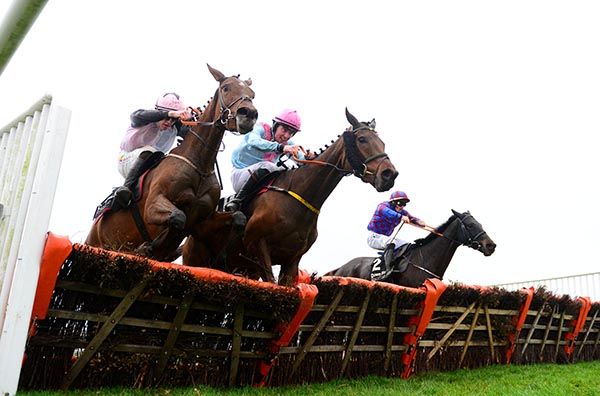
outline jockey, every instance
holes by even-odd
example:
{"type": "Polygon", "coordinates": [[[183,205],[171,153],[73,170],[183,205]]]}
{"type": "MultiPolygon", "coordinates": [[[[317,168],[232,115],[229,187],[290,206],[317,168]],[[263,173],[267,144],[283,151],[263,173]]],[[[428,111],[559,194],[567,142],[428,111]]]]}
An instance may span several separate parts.
{"type": "Polygon", "coordinates": [[[166,153],[172,148],[177,136],[184,137],[190,128],[181,124],[180,120],[189,120],[193,116],[176,93],[166,93],[157,99],[154,110],[148,110],[140,109],[133,112],[130,117],[131,123],[120,145],[121,151],[119,156],[118,171],[125,179],[123,186],[116,189],[114,193],[114,203],[111,209],[115,210],[128,207],[131,201],[132,195],[131,190],[135,181],[152,165],[145,163],[154,152],[166,153]]]}
{"type": "Polygon", "coordinates": [[[427,226],[425,222],[412,215],[404,208],[410,200],[405,192],[401,191],[396,191],[391,194],[390,200],[380,203],[377,207],[367,227],[368,233],[367,244],[372,248],[378,250],[384,250],[382,264],[382,273],[385,273],[390,266],[393,256],[394,249],[408,243],[395,235],[391,237],[394,230],[402,221],[409,223],[413,223],[423,227],[427,226]]]}
{"type": "MultiPolygon", "coordinates": [[[[234,212],[239,210],[243,201],[252,195],[260,180],[272,172],[284,168],[277,165],[277,161],[282,154],[295,155],[299,158],[304,159],[304,148],[289,141],[301,128],[301,120],[296,110],[286,109],[273,118],[273,125],[262,122],[257,123],[252,131],[244,136],[243,140],[232,154],[232,162],[233,168],[231,176],[232,186],[237,195],[225,207],[226,211],[234,212]]],[[[306,158],[313,158],[312,153],[308,152],[306,158]]]]}

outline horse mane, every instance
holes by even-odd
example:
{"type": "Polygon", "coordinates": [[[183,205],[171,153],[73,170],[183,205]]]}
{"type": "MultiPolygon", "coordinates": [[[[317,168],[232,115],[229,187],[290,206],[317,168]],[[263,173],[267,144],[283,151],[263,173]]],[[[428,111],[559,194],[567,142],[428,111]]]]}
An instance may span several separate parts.
{"type": "MultiPolygon", "coordinates": [[[[422,238],[414,240],[414,244],[418,246],[423,246],[427,244],[433,240],[438,238],[438,236],[432,233],[430,233],[425,237],[422,238]]],[[[439,233],[443,234],[444,232],[457,216],[453,214],[447,221],[436,228],[435,231],[439,232],[439,233]]]]}
{"type": "MultiPolygon", "coordinates": [[[[345,131],[340,134],[338,134],[336,139],[332,139],[329,144],[325,144],[321,147],[319,148],[318,152],[315,151],[316,155],[314,159],[317,160],[329,147],[342,137],[342,135],[346,132],[350,132],[353,130],[352,127],[348,127],[345,131]]],[[[300,167],[306,165],[304,164],[297,164],[290,169],[290,170],[299,168],[300,167]]],[[[361,125],[367,126],[367,122],[360,122],[361,125]]],[[[350,153],[354,153],[357,151],[355,150],[351,150],[350,153]]],[[[344,144],[349,144],[346,142],[344,142],[344,144]]],[[[354,142],[354,146],[356,147],[356,145],[354,142]]]]}

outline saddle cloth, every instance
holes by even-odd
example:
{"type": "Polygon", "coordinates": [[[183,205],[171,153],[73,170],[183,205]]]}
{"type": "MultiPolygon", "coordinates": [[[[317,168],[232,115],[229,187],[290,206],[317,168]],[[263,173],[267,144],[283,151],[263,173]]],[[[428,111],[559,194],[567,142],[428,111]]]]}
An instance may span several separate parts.
{"type": "Polygon", "coordinates": [[[377,257],[375,257],[371,264],[371,280],[376,281],[384,281],[390,277],[394,273],[402,273],[406,271],[409,261],[409,252],[415,244],[411,243],[407,243],[394,250],[394,258],[389,268],[382,272],[381,264],[383,260],[383,251],[379,253],[377,257]]]}

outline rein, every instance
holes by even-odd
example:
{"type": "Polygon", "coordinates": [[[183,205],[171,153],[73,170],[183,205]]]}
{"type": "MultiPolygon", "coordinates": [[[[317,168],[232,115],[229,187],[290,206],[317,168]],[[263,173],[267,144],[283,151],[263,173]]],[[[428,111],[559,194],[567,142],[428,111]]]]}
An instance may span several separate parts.
{"type": "MultiPolygon", "coordinates": [[[[205,122],[197,121],[197,116],[201,115],[201,113],[198,109],[192,108],[191,109],[193,113],[194,121],[186,121],[180,120],[181,124],[187,126],[214,126],[218,123],[223,126],[231,119],[235,118],[231,111],[231,107],[237,103],[248,100],[252,101],[250,97],[246,95],[242,95],[226,106],[223,100],[222,88],[220,85],[216,95],[220,108],[220,116],[216,119],[210,122],[205,122]]],[[[210,172],[202,172],[188,159],[183,156],[172,154],[166,155],[182,160],[193,168],[200,176],[205,177],[211,176],[215,173],[214,170],[210,172]]],[[[208,147],[209,143],[195,131],[190,128],[188,132],[201,142],[204,146],[208,147]]],[[[219,80],[220,84],[227,78],[219,80]]],[[[222,189],[222,184],[219,177],[220,184],[222,189]]]]}
{"type": "Polygon", "coordinates": [[[351,171],[341,168],[334,164],[328,162],[316,160],[304,160],[300,159],[294,154],[292,154],[292,159],[297,162],[303,164],[312,164],[322,166],[328,166],[345,175],[353,174],[361,179],[362,179],[367,175],[372,175],[374,172],[369,171],[367,165],[368,163],[380,158],[386,158],[389,156],[384,152],[375,154],[365,159],[358,159],[357,157],[362,157],[356,147],[355,140],[356,138],[355,133],[360,130],[369,130],[374,132],[374,129],[366,126],[362,126],[352,130],[343,132],[343,136],[345,149],[348,159],[353,170],[351,171]]]}
{"type": "MultiPolygon", "coordinates": [[[[441,233],[429,226],[422,227],[412,223],[408,223],[415,227],[423,229],[430,232],[435,235],[445,238],[460,245],[467,246],[477,250],[481,247],[481,243],[477,239],[486,232],[482,230],[474,236],[471,236],[468,232],[464,223],[463,219],[458,216],[456,216],[459,222],[463,233],[467,238],[467,242],[461,242],[445,235],[441,233]]],[[[474,217],[469,214],[465,217],[474,217]]]]}
{"type": "MultiPolygon", "coordinates": [[[[449,237],[441,233],[429,226],[422,227],[412,223],[408,223],[415,227],[423,229],[430,232],[435,235],[445,238],[460,245],[467,246],[477,250],[481,245],[477,240],[481,235],[486,232],[482,230],[473,237],[468,233],[463,221],[459,216],[456,216],[460,223],[461,229],[464,235],[466,235],[468,240],[464,243],[449,237]]],[[[408,264],[419,270],[420,270],[440,280],[443,278],[428,269],[413,263],[412,261],[408,260],[408,264]]],[[[421,260],[424,261],[422,256],[422,252],[420,252],[421,256],[421,260]]],[[[473,217],[470,214],[466,217],[473,217]]]]}
{"type": "MultiPolygon", "coordinates": [[[[235,118],[231,111],[231,107],[237,103],[252,99],[249,96],[245,95],[240,96],[228,105],[225,104],[223,100],[222,90],[219,86],[217,98],[219,103],[220,109],[220,116],[216,119],[211,122],[191,121],[181,121],[182,125],[191,126],[214,126],[218,121],[220,125],[224,125],[231,119],[235,118]]],[[[196,109],[191,109],[195,112],[193,113],[200,114],[196,109]]],[[[193,135],[199,138],[197,134],[194,133],[193,135]]],[[[219,81],[221,84],[224,80],[224,79],[219,81]]]]}

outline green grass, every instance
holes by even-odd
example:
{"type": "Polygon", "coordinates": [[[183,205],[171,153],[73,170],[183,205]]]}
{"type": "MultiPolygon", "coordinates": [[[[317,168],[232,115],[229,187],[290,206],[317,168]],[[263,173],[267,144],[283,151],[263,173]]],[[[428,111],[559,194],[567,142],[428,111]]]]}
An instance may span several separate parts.
{"type": "Polygon", "coordinates": [[[440,373],[424,373],[407,380],[397,378],[369,377],[356,380],[339,380],[326,383],[302,386],[260,389],[254,388],[218,389],[201,386],[195,388],[139,390],[123,389],[110,389],[65,392],[19,392],[19,395],[35,396],[94,395],[113,395],[144,396],[155,395],[174,396],[201,395],[205,396],[218,395],[244,396],[269,395],[303,396],[308,395],[337,396],[372,395],[460,395],[554,395],[558,396],[569,395],[600,395],[600,361],[565,365],[549,364],[525,366],[492,366],[475,370],[463,370],[440,373]]]}

